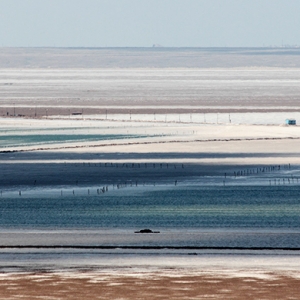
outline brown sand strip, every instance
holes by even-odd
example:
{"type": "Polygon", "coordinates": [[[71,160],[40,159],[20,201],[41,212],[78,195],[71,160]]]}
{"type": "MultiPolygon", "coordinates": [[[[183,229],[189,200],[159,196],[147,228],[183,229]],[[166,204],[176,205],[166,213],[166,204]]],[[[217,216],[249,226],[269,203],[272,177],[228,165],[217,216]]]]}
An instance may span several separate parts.
{"type": "MultiPolygon", "coordinates": [[[[197,108],[192,103],[189,108],[173,107],[180,104],[176,103],[167,103],[169,107],[160,107],[159,104],[155,103],[155,107],[151,108],[147,107],[143,108],[144,107],[135,108],[130,106],[126,108],[111,107],[111,103],[107,103],[109,109],[102,107],[95,108],[86,106],[86,104],[78,107],[68,103],[69,107],[39,106],[37,110],[30,102],[27,107],[18,106],[17,108],[0,106],[0,116],[5,117],[15,116],[29,118],[35,118],[57,116],[66,116],[67,118],[72,115],[77,114],[77,118],[88,118],[89,115],[98,115],[98,120],[107,119],[107,114],[109,119],[114,118],[114,115],[119,114],[128,115],[137,115],[144,114],[149,115],[158,114],[192,114],[215,113],[254,113],[287,112],[299,112],[299,104],[294,102],[290,103],[284,102],[285,107],[275,107],[268,103],[269,107],[263,106],[266,103],[259,104],[264,107],[246,107],[241,104],[238,104],[234,107],[227,107],[221,102],[218,107],[213,107],[214,105],[197,108]]],[[[124,102],[119,104],[124,106],[124,102]]]]}
{"type": "Polygon", "coordinates": [[[299,290],[300,278],[296,278],[285,275],[268,274],[271,276],[266,278],[252,277],[228,277],[220,275],[191,275],[176,276],[164,275],[163,273],[157,274],[142,275],[137,274],[125,275],[117,275],[78,273],[78,279],[75,275],[67,276],[63,274],[44,273],[40,274],[37,273],[33,274],[25,274],[5,275],[0,278],[0,299],[8,300],[21,298],[25,300],[40,299],[50,299],[54,300],[71,299],[121,299],[125,300],[130,299],[141,299],[145,300],[162,299],[224,299],[222,300],[231,299],[245,300],[258,299],[299,299],[299,290]]]}

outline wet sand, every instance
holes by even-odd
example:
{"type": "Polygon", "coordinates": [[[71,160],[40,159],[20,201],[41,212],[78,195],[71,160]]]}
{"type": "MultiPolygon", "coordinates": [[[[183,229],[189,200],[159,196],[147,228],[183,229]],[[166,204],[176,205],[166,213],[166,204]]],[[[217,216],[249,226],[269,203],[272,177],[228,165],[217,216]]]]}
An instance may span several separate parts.
{"type": "Polygon", "coordinates": [[[230,300],[234,299],[241,300],[262,299],[266,300],[281,299],[298,299],[298,291],[300,282],[300,278],[280,273],[265,273],[264,276],[246,275],[244,277],[212,274],[196,275],[181,274],[180,270],[171,272],[168,270],[165,272],[150,272],[142,274],[112,274],[83,272],[77,273],[45,273],[5,274],[0,275],[0,299],[10,300],[19,298],[31,300],[34,299],[50,299],[54,300],[69,299],[139,299],[147,300],[158,299],[226,299],[230,300]]]}

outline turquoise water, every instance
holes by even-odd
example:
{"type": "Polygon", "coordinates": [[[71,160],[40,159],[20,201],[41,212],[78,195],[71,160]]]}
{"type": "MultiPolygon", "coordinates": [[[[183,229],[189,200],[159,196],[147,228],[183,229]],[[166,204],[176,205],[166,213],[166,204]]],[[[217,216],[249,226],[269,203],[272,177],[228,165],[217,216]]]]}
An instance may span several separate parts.
{"type": "Polygon", "coordinates": [[[113,134],[108,135],[92,134],[29,134],[27,135],[4,135],[0,136],[1,147],[15,147],[35,145],[39,145],[59,143],[79,142],[86,141],[114,140],[136,138],[140,138],[144,136],[128,135],[111,135],[113,134]]]}
{"type": "Polygon", "coordinates": [[[142,188],[128,192],[121,190],[116,190],[104,194],[80,196],[73,195],[57,197],[25,197],[8,198],[2,197],[0,204],[1,215],[0,226],[9,227],[28,227],[71,228],[75,227],[96,228],[130,228],[147,226],[159,228],[263,228],[271,229],[276,228],[300,229],[300,186],[294,186],[256,186],[204,187],[172,187],[159,190],[148,190],[144,192],[142,188]]]}
{"type": "Polygon", "coordinates": [[[115,190],[104,194],[80,196],[73,195],[57,197],[20,197],[8,198],[2,197],[0,204],[1,217],[0,224],[1,229],[26,230],[51,230],[55,231],[68,230],[86,230],[88,236],[89,230],[112,231],[124,230],[128,234],[126,239],[121,235],[111,235],[109,239],[97,240],[97,245],[135,245],[139,246],[150,245],[160,246],[233,247],[279,247],[296,248],[300,247],[300,186],[258,186],[204,187],[186,186],[184,187],[173,187],[156,190],[144,190],[138,187],[135,191],[115,190]],[[160,230],[160,234],[152,235],[150,240],[137,238],[134,230],[149,228],[160,230]]]}

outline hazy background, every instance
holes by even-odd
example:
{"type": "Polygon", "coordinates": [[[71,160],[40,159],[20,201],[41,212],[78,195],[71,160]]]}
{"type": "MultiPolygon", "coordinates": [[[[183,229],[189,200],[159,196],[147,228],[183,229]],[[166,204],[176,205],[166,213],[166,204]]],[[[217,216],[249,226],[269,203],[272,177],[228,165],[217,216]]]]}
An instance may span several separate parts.
{"type": "Polygon", "coordinates": [[[9,47],[150,47],[154,44],[169,47],[246,47],[291,46],[300,45],[300,0],[294,0],[169,0],[48,0],[0,0],[0,46],[9,47]]]}

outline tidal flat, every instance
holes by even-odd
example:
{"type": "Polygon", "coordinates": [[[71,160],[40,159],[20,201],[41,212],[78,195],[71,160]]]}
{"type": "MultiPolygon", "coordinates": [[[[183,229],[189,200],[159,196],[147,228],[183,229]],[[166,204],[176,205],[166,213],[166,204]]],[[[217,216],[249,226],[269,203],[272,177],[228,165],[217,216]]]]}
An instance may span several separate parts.
{"type": "Polygon", "coordinates": [[[172,299],[204,299],[208,297],[230,299],[272,299],[279,294],[281,299],[294,299],[299,279],[300,225],[299,218],[300,138],[299,127],[286,125],[285,118],[299,118],[299,92],[300,80],[297,49],[292,54],[284,49],[227,49],[213,51],[197,49],[157,50],[133,49],[47,49],[2,49],[0,56],[0,184],[1,216],[0,223],[1,299],[25,298],[82,299],[83,293],[93,299],[156,299],[168,297],[172,299]],[[158,233],[134,233],[147,227],[158,233]]]}

